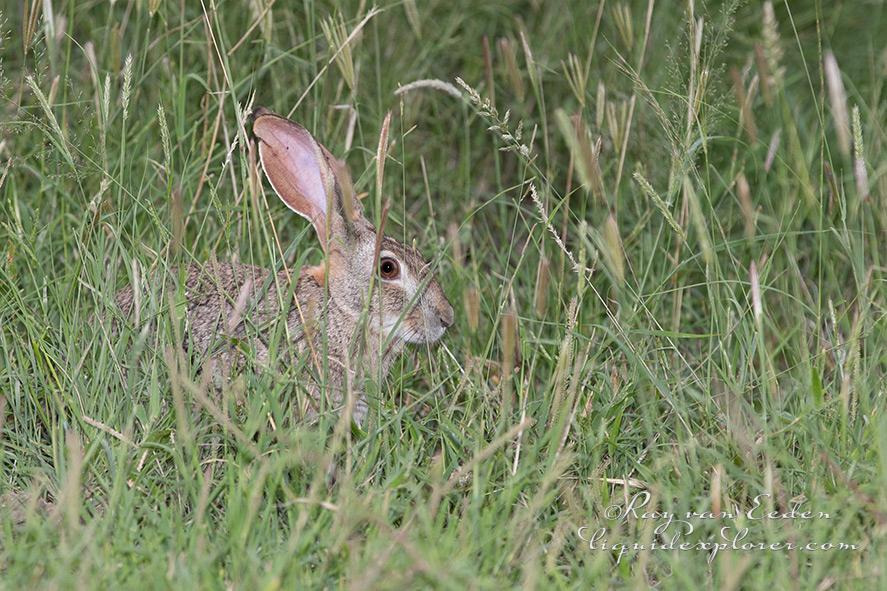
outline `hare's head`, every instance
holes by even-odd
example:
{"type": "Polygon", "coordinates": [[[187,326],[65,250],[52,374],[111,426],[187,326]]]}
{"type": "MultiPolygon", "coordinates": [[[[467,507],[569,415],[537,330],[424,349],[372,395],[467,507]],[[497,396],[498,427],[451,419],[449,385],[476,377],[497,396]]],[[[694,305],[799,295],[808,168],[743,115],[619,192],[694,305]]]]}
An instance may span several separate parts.
{"type": "Polygon", "coordinates": [[[429,343],[438,340],[454,321],[454,312],[438,282],[429,263],[414,249],[378,232],[371,222],[364,216],[360,202],[355,199],[347,167],[318,142],[302,126],[260,108],[254,113],[253,132],[258,140],[260,160],[265,173],[276,193],[289,208],[311,222],[326,256],[324,275],[329,286],[329,293],[338,308],[356,318],[367,308],[369,326],[386,335],[393,334],[395,340],[416,343],[429,343]]]}

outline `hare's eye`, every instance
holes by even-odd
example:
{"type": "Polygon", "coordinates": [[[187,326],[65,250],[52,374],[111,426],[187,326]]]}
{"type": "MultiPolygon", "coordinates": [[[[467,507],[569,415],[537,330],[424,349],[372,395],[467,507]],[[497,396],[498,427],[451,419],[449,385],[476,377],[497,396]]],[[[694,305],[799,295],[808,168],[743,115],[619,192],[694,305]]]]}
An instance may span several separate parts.
{"type": "Polygon", "coordinates": [[[380,259],[380,273],[382,278],[386,280],[396,280],[400,275],[400,267],[397,260],[389,257],[380,259]]]}

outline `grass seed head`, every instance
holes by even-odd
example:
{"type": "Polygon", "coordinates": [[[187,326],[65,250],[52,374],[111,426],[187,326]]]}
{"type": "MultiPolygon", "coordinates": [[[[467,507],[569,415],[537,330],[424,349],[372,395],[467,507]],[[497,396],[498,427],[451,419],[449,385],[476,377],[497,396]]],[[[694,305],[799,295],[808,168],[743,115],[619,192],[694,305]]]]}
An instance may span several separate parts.
{"type": "Polygon", "coordinates": [[[350,90],[354,93],[357,83],[357,75],[353,55],[353,46],[357,43],[359,38],[349,34],[341,13],[321,21],[321,27],[330,49],[331,58],[335,63],[350,90]]]}
{"type": "Polygon", "coordinates": [[[595,125],[598,132],[602,129],[607,104],[606,95],[606,86],[602,81],[598,81],[597,88],[595,108],[595,125]]]}
{"type": "Polygon", "coordinates": [[[756,263],[753,260],[750,265],[749,272],[753,310],[755,322],[760,324],[763,314],[763,309],[761,293],[759,279],[759,275],[756,267],[756,263]]]}
{"type": "Polygon", "coordinates": [[[533,90],[538,94],[540,91],[540,86],[538,70],[536,63],[524,30],[522,27],[519,33],[521,42],[524,53],[528,73],[533,90]]]}
{"type": "Polygon", "coordinates": [[[487,86],[486,90],[491,103],[495,105],[495,85],[493,69],[492,53],[488,36],[484,35],[482,41],[482,46],[484,66],[485,81],[487,86]]]}
{"type": "Polygon", "coordinates": [[[630,6],[624,2],[620,2],[612,8],[612,17],[621,41],[625,50],[630,51],[634,49],[634,35],[633,20],[630,6]]]}
{"type": "Polygon", "coordinates": [[[834,54],[830,51],[826,51],[823,64],[826,81],[828,87],[830,108],[834,122],[839,147],[844,157],[850,157],[851,141],[848,104],[841,73],[834,54]]]}
{"type": "Polygon", "coordinates": [[[122,118],[124,122],[128,117],[132,85],[133,65],[133,57],[130,52],[125,59],[123,70],[123,84],[121,94],[122,118]]]}
{"type": "Polygon", "coordinates": [[[468,323],[469,329],[472,334],[477,332],[479,326],[480,308],[480,295],[476,287],[469,286],[465,288],[463,296],[465,313],[468,323]]]}
{"type": "Polygon", "coordinates": [[[388,150],[388,141],[391,119],[391,112],[389,111],[386,115],[380,130],[379,138],[376,155],[376,194],[377,204],[381,203],[382,192],[384,177],[385,162],[387,158],[388,150]]]}
{"type": "Polygon", "coordinates": [[[734,92],[738,106],[739,106],[741,123],[752,145],[756,145],[758,133],[757,127],[753,111],[750,104],[750,98],[746,92],[742,78],[738,68],[733,67],[730,71],[730,75],[733,83],[734,92]]]}
{"type": "Polygon", "coordinates": [[[501,362],[500,371],[501,375],[502,401],[504,406],[503,414],[508,415],[513,405],[512,396],[512,375],[516,366],[518,341],[517,314],[512,306],[502,315],[500,328],[501,348],[501,362]]]}
{"type": "Polygon", "coordinates": [[[447,230],[448,239],[451,249],[454,267],[461,268],[464,263],[464,258],[461,240],[459,232],[459,225],[455,222],[453,222],[448,225],[447,230]]]}
{"type": "Polygon", "coordinates": [[[589,74],[589,70],[574,53],[569,53],[566,61],[562,61],[562,69],[564,77],[567,81],[571,89],[581,108],[585,108],[586,98],[586,90],[589,74]]]}
{"type": "Polygon", "coordinates": [[[768,0],[763,5],[762,25],[763,35],[763,54],[767,63],[773,84],[777,89],[781,89],[784,82],[784,69],[781,64],[783,57],[783,52],[776,18],[772,1],[768,0]]]}
{"type": "Polygon", "coordinates": [[[745,231],[746,237],[750,239],[754,238],[755,232],[755,213],[749,185],[744,173],[740,172],[737,176],[736,185],[742,213],[745,223],[745,231]]]}
{"type": "Polygon", "coordinates": [[[859,199],[864,201],[869,197],[869,185],[865,159],[862,130],[859,107],[855,105],[852,112],[852,124],[854,151],[854,175],[859,199]]]}
{"type": "Polygon", "coordinates": [[[755,63],[758,73],[762,95],[767,106],[772,106],[773,102],[773,89],[772,91],[773,81],[764,52],[764,46],[760,43],[755,43],[754,50],[755,63]]]}
{"type": "Polygon", "coordinates": [[[502,37],[498,41],[499,52],[505,64],[507,77],[518,102],[523,102],[526,94],[526,91],[522,75],[518,66],[516,54],[513,44],[510,39],[502,37]]]}
{"type": "Polygon", "coordinates": [[[164,158],[164,165],[166,174],[170,177],[172,173],[171,167],[172,161],[172,154],[171,141],[164,108],[162,103],[158,103],[157,112],[158,123],[160,128],[162,146],[164,158]]]}
{"type": "Polygon", "coordinates": [[[617,287],[621,287],[624,283],[625,277],[625,263],[622,242],[619,229],[618,224],[614,215],[611,212],[608,216],[604,226],[604,254],[607,261],[616,280],[617,287]]]}
{"type": "Polygon", "coordinates": [[[404,0],[404,9],[409,23],[417,39],[421,39],[422,37],[421,19],[417,5],[416,0],[404,0]]]}

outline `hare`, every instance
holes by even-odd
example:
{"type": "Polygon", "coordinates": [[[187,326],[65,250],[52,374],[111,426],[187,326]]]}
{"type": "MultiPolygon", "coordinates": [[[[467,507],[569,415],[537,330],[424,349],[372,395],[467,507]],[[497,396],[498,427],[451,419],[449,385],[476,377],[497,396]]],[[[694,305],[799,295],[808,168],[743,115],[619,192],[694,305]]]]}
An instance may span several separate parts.
{"type": "MultiPolygon", "coordinates": [[[[214,376],[225,376],[252,354],[259,367],[273,366],[270,331],[285,317],[286,330],[273,354],[282,360],[303,359],[311,374],[302,383],[310,395],[308,408],[303,409],[309,419],[315,419],[323,397],[337,410],[343,409],[348,391],[354,395],[353,420],[361,426],[369,409],[362,387],[365,377],[385,377],[392,362],[407,343],[433,343],[454,323],[454,312],[429,264],[415,249],[378,233],[353,195],[348,169],[302,126],[262,108],[251,115],[262,168],[276,194],[293,211],[310,221],[326,257],[322,265],[304,268],[296,275],[284,270],[278,273],[255,266],[232,263],[193,264],[172,272],[184,278],[185,320],[192,350],[214,365],[214,376]]],[[[117,292],[115,300],[124,317],[132,317],[136,301],[132,285],[117,292]]]]}

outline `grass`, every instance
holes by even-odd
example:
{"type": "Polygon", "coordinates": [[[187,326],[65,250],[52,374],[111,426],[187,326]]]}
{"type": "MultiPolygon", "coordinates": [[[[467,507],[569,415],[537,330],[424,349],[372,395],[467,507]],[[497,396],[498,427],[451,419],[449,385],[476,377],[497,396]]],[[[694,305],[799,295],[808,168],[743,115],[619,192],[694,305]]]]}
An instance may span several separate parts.
{"type": "Polygon", "coordinates": [[[884,589],[887,462],[885,286],[887,199],[884,2],[541,2],[315,2],[122,0],[116,3],[51,0],[3,7],[0,139],[0,494],[0,588],[567,588],[884,589]],[[306,222],[290,214],[252,170],[244,117],[250,105],[264,105],[302,122],[348,164],[373,216],[390,199],[388,231],[440,262],[437,273],[457,311],[456,324],[439,347],[411,349],[372,396],[366,432],[338,428],[333,416],[310,428],[291,420],[298,372],[246,372],[216,399],[206,396],[197,367],[163,353],[175,342],[174,298],[160,292],[143,306],[166,327],[155,334],[111,334],[111,297],[122,286],[187,261],[230,260],[295,268],[321,258],[306,222]],[[706,550],[593,550],[583,538],[605,526],[609,544],[659,541],[664,515],[615,519],[611,509],[648,492],[647,512],[748,512],[757,496],[768,511],[810,510],[811,520],[696,515],[685,541],[719,540],[720,528],[748,529],[744,543],[853,543],[855,549],[722,551],[709,562],[706,550]],[[392,112],[385,176],[377,179],[375,158],[383,119],[392,112]]]}

